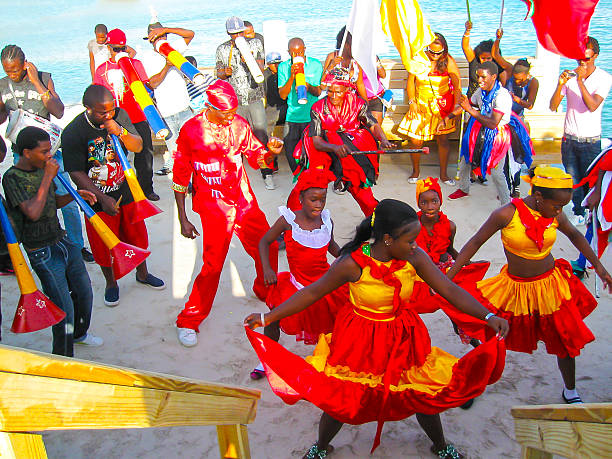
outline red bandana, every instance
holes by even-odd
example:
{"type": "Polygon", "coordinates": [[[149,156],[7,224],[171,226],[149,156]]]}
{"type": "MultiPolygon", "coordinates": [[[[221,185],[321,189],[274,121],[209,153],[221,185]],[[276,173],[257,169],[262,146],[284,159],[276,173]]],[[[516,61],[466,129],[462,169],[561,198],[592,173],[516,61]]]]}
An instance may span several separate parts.
{"type": "Polygon", "coordinates": [[[328,183],[334,181],[335,177],[333,173],[327,169],[323,169],[311,168],[301,173],[295,187],[295,192],[299,193],[310,188],[318,188],[327,189],[328,183]]]}
{"type": "Polygon", "coordinates": [[[542,251],[544,240],[544,232],[553,222],[555,218],[545,218],[541,216],[537,216],[532,213],[522,199],[514,198],[512,201],[518,211],[519,217],[526,230],[526,234],[530,239],[534,241],[539,251],[542,251]]]}
{"type": "Polygon", "coordinates": [[[238,99],[234,90],[230,83],[222,80],[217,80],[209,86],[206,91],[208,102],[214,109],[225,111],[234,109],[238,107],[238,99]]]}

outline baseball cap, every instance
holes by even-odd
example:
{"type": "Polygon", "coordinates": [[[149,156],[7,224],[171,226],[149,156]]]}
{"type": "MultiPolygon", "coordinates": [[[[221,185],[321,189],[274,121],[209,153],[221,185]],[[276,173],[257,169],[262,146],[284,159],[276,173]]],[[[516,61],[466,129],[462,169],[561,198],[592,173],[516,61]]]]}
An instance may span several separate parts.
{"type": "Polygon", "coordinates": [[[159,22],[155,22],[148,25],[147,30],[147,35],[143,37],[144,40],[148,40],[148,36],[152,29],[161,28],[164,26],[159,22]]]}
{"type": "Polygon", "coordinates": [[[235,16],[232,16],[226,20],[226,30],[228,34],[231,34],[243,32],[245,30],[245,26],[243,21],[239,18],[235,16]]]}
{"type": "Polygon", "coordinates": [[[266,55],[265,60],[266,64],[279,63],[282,61],[281,53],[277,52],[273,51],[274,52],[270,52],[266,55]]]}
{"type": "Polygon", "coordinates": [[[106,44],[124,46],[126,45],[126,36],[124,32],[122,30],[118,29],[112,29],[112,30],[108,32],[107,37],[106,44]]]}

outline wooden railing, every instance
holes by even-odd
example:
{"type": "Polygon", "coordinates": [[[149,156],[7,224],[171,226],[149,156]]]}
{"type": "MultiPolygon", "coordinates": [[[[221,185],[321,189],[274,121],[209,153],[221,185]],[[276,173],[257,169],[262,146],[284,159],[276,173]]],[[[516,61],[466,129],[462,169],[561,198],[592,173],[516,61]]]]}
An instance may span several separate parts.
{"type": "Polygon", "coordinates": [[[246,425],[254,421],[260,391],[222,385],[173,376],[101,364],[4,346],[0,346],[0,456],[31,459],[47,457],[41,434],[26,433],[53,430],[82,429],[104,429],[216,425],[221,458],[250,459],[249,445],[246,425]]]}
{"type": "Polygon", "coordinates": [[[588,403],[579,405],[554,405],[522,406],[514,407],[511,411],[515,424],[515,434],[517,442],[522,445],[522,459],[552,459],[553,454],[568,458],[584,459],[591,458],[612,458],[612,403],[588,403]]]}

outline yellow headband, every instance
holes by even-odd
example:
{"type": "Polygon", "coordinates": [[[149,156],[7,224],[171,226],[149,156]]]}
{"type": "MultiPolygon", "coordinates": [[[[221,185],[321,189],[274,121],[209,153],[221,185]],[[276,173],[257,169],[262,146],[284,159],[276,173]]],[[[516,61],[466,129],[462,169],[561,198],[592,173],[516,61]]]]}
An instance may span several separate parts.
{"type": "Polygon", "coordinates": [[[535,168],[534,173],[534,177],[527,176],[522,176],[522,179],[533,186],[536,186],[544,188],[559,189],[571,189],[573,186],[573,181],[571,176],[559,168],[546,165],[540,165],[535,168]]]}

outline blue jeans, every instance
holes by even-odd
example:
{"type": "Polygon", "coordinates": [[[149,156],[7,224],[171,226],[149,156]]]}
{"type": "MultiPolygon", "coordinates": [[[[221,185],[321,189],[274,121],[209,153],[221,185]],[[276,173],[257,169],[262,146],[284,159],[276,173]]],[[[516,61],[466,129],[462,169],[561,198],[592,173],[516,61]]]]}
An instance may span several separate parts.
{"type": "MultiPolygon", "coordinates": [[[[60,209],[63,216],[64,226],[69,240],[82,249],[84,246],[84,240],[82,230],[82,225],[79,207],[75,201],[72,201],[60,209]]],[[[58,149],[54,156],[60,166],[58,173],[62,175],[68,182],[70,182],[70,178],[67,172],[64,172],[62,150],[58,149]]],[[[56,194],[60,196],[68,194],[68,192],[56,177],[53,181],[56,187],[56,194]]],[[[13,155],[13,164],[16,164],[19,160],[19,156],[14,150],[13,155]]]]}
{"type": "MultiPolygon", "coordinates": [[[[265,146],[268,142],[267,127],[266,111],[262,100],[258,100],[254,102],[246,105],[241,105],[238,107],[237,114],[245,118],[248,122],[256,138],[265,146]]],[[[260,169],[263,179],[274,172],[269,168],[262,168],[260,169]]]]}
{"type": "MultiPolygon", "coordinates": [[[[587,226],[587,230],[585,234],[585,237],[589,243],[589,245],[592,241],[593,237],[593,233],[594,227],[592,219],[591,221],[587,226]]],[[[576,260],[575,264],[584,271],[586,268],[586,258],[581,252],[579,256],[580,257],[576,260]]]]}
{"type": "MultiPolygon", "coordinates": [[[[591,143],[583,142],[578,142],[574,140],[563,138],[561,148],[562,162],[566,170],[572,177],[574,184],[578,183],[586,176],[588,167],[591,163],[601,152],[601,141],[591,143]]],[[[582,187],[574,190],[572,198],[573,206],[573,211],[575,215],[585,215],[585,209],[581,204],[585,195],[588,191],[588,184],[582,187]]]]}
{"type": "Polygon", "coordinates": [[[93,297],[91,283],[80,252],[80,248],[70,242],[66,237],[55,244],[27,252],[32,268],[40,279],[43,293],[56,305],[66,313],[65,319],[52,327],[53,341],[52,353],[72,357],[74,354],[72,341],[85,336],[90,325],[93,297]]]}

